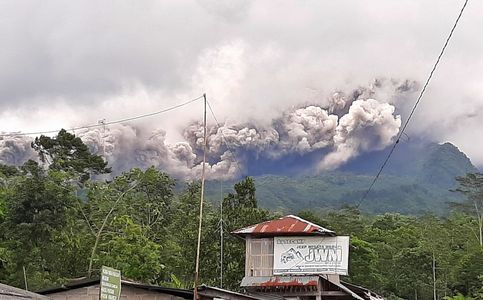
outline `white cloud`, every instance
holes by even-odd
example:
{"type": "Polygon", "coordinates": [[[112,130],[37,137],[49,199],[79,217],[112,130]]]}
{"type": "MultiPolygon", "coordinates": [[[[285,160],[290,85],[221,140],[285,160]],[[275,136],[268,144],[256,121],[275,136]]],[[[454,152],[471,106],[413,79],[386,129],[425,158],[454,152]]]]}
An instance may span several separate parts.
{"type": "MultiPolygon", "coordinates": [[[[249,123],[267,127],[285,112],[312,105],[326,107],[335,91],[351,91],[361,86],[367,86],[375,78],[424,81],[462,5],[463,1],[393,1],[379,0],[370,2],[340,1],[240,1],[218,2],[209,0],[191,1],[103,1],[64,2],[66,1],[1,1],[0,6],[0,122],[2,131],[28,131],[95,123],[101,119],[114,120],[127,116],[161,109],[206,92],[220,121],[237,124],[249,123]]],[[[455,143],[477,163],[483,165],[482,143],[473,136],[483,130],[483,123],[476,120],[483,114],[483,72],[483,40],[478,38],[483,27],[483,2],[470,2],[452,41],[408,130],[410,135],[422,136],[435,141],[450,141],[455,143]]],[[[137,127],[166,130],[165,140],[170,146],[183,141],[182,132],[186,125],[201,119],[201,104],[195,104],[172,113],[138,122],[137,127]]],[[[394,104],[403,121],[415,100],[415,93],[395,94],[391,90],[386,93],[381,89],[376,99],[394,104]]]]}

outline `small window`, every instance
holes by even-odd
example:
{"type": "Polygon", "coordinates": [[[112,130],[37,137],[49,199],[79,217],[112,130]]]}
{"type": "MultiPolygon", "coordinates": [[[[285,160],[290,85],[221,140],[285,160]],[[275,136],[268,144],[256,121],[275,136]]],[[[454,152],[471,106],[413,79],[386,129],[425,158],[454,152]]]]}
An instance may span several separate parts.
{"type": "Polygon", "coordinates": [[[249,276],[269,276],[273,275],[273,238],[266,238],[262,239],[251,239],[249,246],[250,248],[248,253],[249,257],[248,261],[250,273],[249,276]]]}

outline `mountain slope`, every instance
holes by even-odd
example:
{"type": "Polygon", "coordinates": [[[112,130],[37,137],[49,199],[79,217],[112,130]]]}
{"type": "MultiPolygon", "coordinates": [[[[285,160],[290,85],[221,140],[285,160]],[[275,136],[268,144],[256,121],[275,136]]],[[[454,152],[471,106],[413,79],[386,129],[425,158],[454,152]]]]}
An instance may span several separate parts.
{"type": "MultiPolygon", "coordinates": [[[[445,214],[448,210],[447,202],[458,201],[459,196],[449,191],[455,184],[455,177],[477,171],[467,156],[450,143],[440,144],[432,144],[408,143],[399,148],[382,175],[361,207],[364,211],[372,213],[397,212],[405,214],[420,214],[428,212],[439,214],[445,214]]],[[[261,206],[283,212],[295,212],[305,209],[316,209],[321,210],[334,209],[346,204],[357,204],[373,179],[376,171],[387,152],[381,152],[365,154],[338,171],[326,172],[316,176],[282,176],[270,175],[254,176],[257,187],[257,197],[261,206]]],[[[209,182],[207,186],[207,197],[219,202],[220,194],[220,182],[209,182]]],[[[223,183],[227,192],[234,182],[223,183]]]]}

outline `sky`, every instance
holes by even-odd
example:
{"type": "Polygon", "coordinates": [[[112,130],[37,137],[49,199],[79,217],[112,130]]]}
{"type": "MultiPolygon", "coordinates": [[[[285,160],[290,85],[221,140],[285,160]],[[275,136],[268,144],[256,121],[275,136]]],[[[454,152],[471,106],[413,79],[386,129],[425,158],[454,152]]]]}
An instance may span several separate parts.
{"type": "MultiPolygon", "coordinates": [[[[245,136],[249,129],[256,130],[258,139],[269,141],[275,129],[277,147],[239,142],[236,146],[271,157],[330,148],[320,156],[317,169],[334,168],[358,155],[362,151],[376,150],[389,145],[407,116],[463,4],[461,0],[365,1],[220,1],[208,0],[186,1],[14,1],[0,1],[0,132],[22,132],[52,130],[96,123],[100,120],[110,121],[160,110],[197,97],[205,92],[219,122],[229,125],[224,135],[245,136]],[[338,92],[348,104],[344,112],[334,113],[338,92]],[[368,122],[360,112],[369,110],[379,116],[368,122]],[[315,119],[316,132],[311,132],[305,116],[315,119]],[[359,98],[347,100],[357,89],[365,91],[359,98]],[[322,131],[332,132],[326,142],[322,131]],[[399,92],[406,81],[409,91],[399,92]],[[304,123],[302,133],[296,130],[304,123]],[[378,102],[367,102],[374,97],[378,102]]],[[[470,1],[451,42],[407,131],[407,135],[435,142],[452,142],[467,154],[476,165],[483,166],[483,139],[478,138],[483,128],[483,39],[479,38],[483,24],[483,1],[470,1]]],[[[197,159],[195,129],[189,127],[202,120],[202,102],[199,101],[173,111],[116,128],[129,144],[129,136],[158,137],[158,143],[165,145],[165,157],[188,155],[197,159]],[[177,143],[189,140],[191,145],[187,155],[177,143]]],[[[224,150],[217,152],[218,162],[235,153],[224,150]]],[[[213,127],[215,123],[210,115],[209,122],[213,127]]],[[[151,160],[143,154],[141,159],[151,160]]]]}

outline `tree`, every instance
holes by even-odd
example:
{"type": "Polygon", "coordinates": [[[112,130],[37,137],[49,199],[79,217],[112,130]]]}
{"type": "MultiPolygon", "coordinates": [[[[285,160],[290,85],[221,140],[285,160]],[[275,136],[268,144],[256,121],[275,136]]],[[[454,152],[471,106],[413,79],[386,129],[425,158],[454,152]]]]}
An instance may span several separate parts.
{"type": "MultiPolygon", "coordinates": [[[[239,229],[254,224],[269,220],[271,217],[270,213],[266,210],[258,208],[255,192],[255,184],[252,178],[248,177],[233,186],[236,193],[230,193],[223,199],[223,210],[224,214],[223,218],[225,221],[227,233],[239,229]]],[[[245,253],[245,248],[241,240],[231,235],[227,235],[225,240],[224,253],[224,260],[226,264],[223,269],[226,271],[224,287],[235,290],[239,290],[239,282],[244,275],[245,253]]]]}
{"type": "Polygon", "coordinates": [[[357,207],[344,205],[340,210],[336,211],[329,212],[325,218],[324,218],[330,229],[336,231],[340,235],[356,235],[360,236],[364,230],[365,225],[366,226],[367,222],[361,212],[357,207]]]}
{"type": "Polygon", "coordinates": [[[162,249],[160,245],[149,239],[147,232],[141,225],[135,224],[129,216],[123,215],[114,218],[111,231],[107,232],[103,243],[100,247],[101,251],[95,256],[100,265],[107,265],[122,270],[123,276],[135,280],[139,280],[146,283],[156,283],[159,274],[165,266],[160,261],[162,249]]]}
{"type": "MultiPolygon", "coordinates": [[[[199,205],[201,188],[199,182],[190,182],[181,194],[175,205],[174,211],[175,217],[169,229],[170,234],[174,238],[173,242],[167,250],[167,255],[171,257],[171,264],[169,272],[174,274],[182,282],[184,287],[189,288],[193,288],[197,245],[197,239],[199,219],[199,205]]],[[[213,213],[213,210],[209,202],[205,202],[203,210],[203,216],[200,255],[200,283],[213,284],[217,281],[216,267],[218,264],[218,258],[217,247],[218,241],[215,233],[216,227],[216,219],[213,213]]]]}
{"type": "Polygon", "coordinates": [[[19,174],[19,172],[17,168],[13,166],[9,166],[0,164],[0,223],[2,222],[4,217],[5,217],[6,211],[7,200],[11,191],[11,186],[12,180],[15,176],[19,174]]]}
{"type": "Polygon", "coordinates": [[[35,162],[30,160],[21,167],[22,176],[17,179],[13,185],[13,190],[11,195],[7,204],[8,215],[5,224],[13,234],[13,231],[20,236],[28,243],[34,245],[39,246],[41,242],[48,240],[52,237],[52,232],[57,229],[61,229],[66,223],[67,210],[73,206],[74,198],[74,191],[71,186],[65,183],[65,176],[58,172],[54,171],[47,172],[35,162]]]}
{"type": "Polygon", "coordinates": [[[475,215],[478,223],[478,239],[480,244],[483,248],[483,174],[479,173],[469,173],[465,176],[461,176],[456,178],[458,185],[456,189],[451,191],[460,193],[466,196],[467,200],[461,203],[453,203],[453,206],[465,212],[470,213],[475,215]]]}
{"type": "Polygon", "coordinates": [[[431,265],[432,267],[432,253],[421,247],[417,247],[415,248],[411,248],[401,249],[394,257],[394,267],[391,281],[392,289],[397,292],[397,295],[409,300],[416,292],[418,294],[418,298],[425,299],[432,299],[432,289],[427,288],[431,286],[432,278],[431,265]]]}
{"type": "Polygon", "coordinates": [[[472,294],[476,295],[480,292],[482,292],[481,287],[483,271],[483,250],[479,249],[469,253],[462,257],[459,264],[459,271],[456,278],[455,282],[458,288],[458,291],[464,294],[472,294]]]}
{"type": "MultiPolygon", "coordinates": [[[[161,243],[166,237],[166,227],[171,223],[173,216],[172,205],[174,193],[175,181],[167,174],[160,171],[152,166],[144,171],[136,168],[122,174],[122,181],[120,177],[116,178],[115,183],[119,182],[119,186],[125,184],[133,179],[137,181],[136,185],[125,197],[123,201],[124,205],[119,209],[124,214],[129,215],[136,224],[140,224],[146,230],[146,234],[155,241],[161,243]]],[[[124,189],[122,186],[117,189],[124,189]]]]}
{"type": "Polygon", "coordinates": [[[40,160],[48,165],[50,170],[60,170],[78,175],[81,183],[86,182],[91,176],[91,174],[99,174],[110,173],[111,169],[107,167],[107,162],[105,162],[101,156],[91,154],[88,147],[84,144],[80,138],[62,129],[55,138],[42,135],[34,140],[31,145],[34,150],[38,152],[40,160]]]}
{"type": "Polygon", "coordinates": [[[9,265],[9,280],[19,283],[23,281],[22,267],[28,270],[30,276],[31,288],[50,282],[56,282],[61,271],[53,268],[59,252],[62,251],[62,247],[55,244],[56,238],[68,223],[70,214],[73,210],[75,199],[73,187],[67,182],[65,174],[54,170],[47,171],[33,161],[27,161],[20,169],[15,177],[11,178],[8,189],[4,190],[0,194],[7,193],[8,197],[5,203],[5,217],[1,225],[2,243],[8,251],[11,261],[9,265]]]}
{"type": "Polygon", "coordinates": [[[378,253],[376,247],[370,243],[354,236],[350,241],[350,257],[349,255],[350,274],[349,281],[362,285],[368,288],[377,288],[380,284],[382,280],[377,268],[378,253]]]}
{"type": "Polygon", "coordinates": [[[92,229],[94,224],[97,230],[92,230],[92,232],[95,236],[95,240],[93,244],[91,254],[89,258],[89,264],[86,276],[91,277],[93,269],[93,265],[96,252],[106,225],[108,225],[111,219],[111,216],[118,207],[119,202],[121,202],[128,192],[135,188],[138,183],[135,180],[130,186],[126,186],[124,190],[118,190],[109,186],[109,184],[103,185],[95,185],[97,186],[101,186],[101,189],[98,189],[99,195],[93,196],[90,190],[90,199],[89,204],[96,204],[93,200],[97,197],[101,198],[96,202],[99,204],[98,209],[91,209],[90,212],[95,212],[98,216],[98,218],[91,218],[92,222],[86,219],[92,229]]]}
{"type": "MultiPolygon", "coordinates": [[[[95,265],[99,266],[99,261],[94,261],[98,255],[98,246],[105,244],[105,240],[110,238],[109,232],[117,231],[119,223],[113,221],[122,216],[129,219],[128,223],[139,227],[145,237],[151,241],[156,243],[161,247],[167,245],[167,228],[171,222],[174,179],[152,167],[145,171],[135,168],[116,177],[111,182],[94,182],[87,185],[87,197],[89,201],[85,205],[85,210],[87,215],[86,222],[89,227],[94,238],[89,259],[88,276],[90,276],[95,265]]],[[[165,255],[160,255],[159,260],[164,259],[165,255]]],[[[162,252],[167,252],[166,247],[162,252]]],[[[155,280],[150,277],[150,281],[155,280]]],[[[157,262],[162,265],[162,262],[157,262]]]]}

